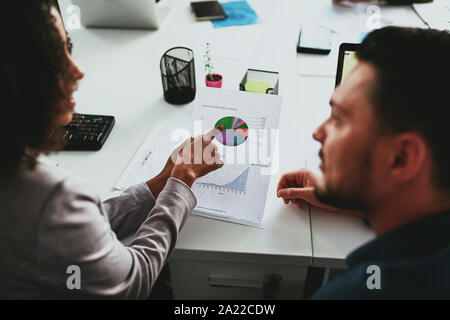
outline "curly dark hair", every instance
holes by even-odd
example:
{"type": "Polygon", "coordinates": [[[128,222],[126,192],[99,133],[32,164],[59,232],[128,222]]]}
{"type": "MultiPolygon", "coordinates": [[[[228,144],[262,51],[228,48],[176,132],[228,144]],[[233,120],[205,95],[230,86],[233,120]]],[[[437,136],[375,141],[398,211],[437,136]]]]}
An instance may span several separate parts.
{"type": "Polygon", "coordinates": [[[68,76],[69,62],[65,53],[65,44],[55,24],[55,20],[49,11],[54,6],[58,8],[56,1],[32,0],[8,0],[2,3],[1,36],[3,47],[0,51],[0,62],[1,78],[0,83],[1,101],[1,113],[4,120],[0,128],[0,136],[4,151],[0,159],[0,175],[4,176],[13,174],[23,167],[33,169],[36,164],[36,159],[39,153],[47,153],[60,149],[63,145],[62,134],[62,128],[57,122],[57,117],[63,112],[59,108],[57,102],[68,97],[63,85],[68,76]]]}
{"type": "Polygon", "coordinates": [[[433,160],[433,181],[438,188],[445,192],[450,192],[450,155],[448,119],[447,115],[450,108],[449,91],[450,61],[450,33],[443,31],[424,29],[392,27],[387,27],[372,32],[366,37],[357,53],[358,59],[371,63],[376,67],[378,80],[373,91],[374,108],[378,124],[382,132],[394,134],[409,131],[417,132],[424,137],[430,148],[433,160]]]}

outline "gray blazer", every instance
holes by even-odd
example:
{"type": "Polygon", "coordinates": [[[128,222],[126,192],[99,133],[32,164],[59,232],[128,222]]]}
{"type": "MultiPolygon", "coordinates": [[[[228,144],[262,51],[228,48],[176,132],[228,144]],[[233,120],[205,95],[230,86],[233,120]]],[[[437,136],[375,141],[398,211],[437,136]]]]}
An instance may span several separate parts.
{"type": "Polygon", "coordinates": [[[196,205],[196,199],[189,187],[175,178],[169,178],[165,187],[156,200],[145,183],[131,187],[118,196],[102,202],[97,194],[88,187],[87,183],[63,170],[40,161],[35,171],[23,171],[10,178],[0,178],[0,298],[128,298],[145,298],[149,296],[152,286],[169,255],[174,248],[178,234],[186,219],[196,205]],[[137,230],[135,239],[127,248],[118,239],[137,230]],[[77,284],[76,279],[80,280],[80,290],[73,286],[77,284]]]}

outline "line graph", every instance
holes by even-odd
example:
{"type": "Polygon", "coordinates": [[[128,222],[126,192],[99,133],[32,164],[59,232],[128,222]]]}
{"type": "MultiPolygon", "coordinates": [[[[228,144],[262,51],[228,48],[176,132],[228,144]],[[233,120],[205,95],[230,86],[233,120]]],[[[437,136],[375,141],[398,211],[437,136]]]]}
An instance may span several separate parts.
{"type": "Polygon", "coordinates": [[[245,193],[247,185],[248,175],[249,171],[249,167],[247,167],[244,172],[241,173],[238,177],[231,181],[225,184],[220,184],[201,182],[197,182],[197,185],[202,187],[209,188],[217,190],[229,191],[233,191],[243,193],[245,193]]]}

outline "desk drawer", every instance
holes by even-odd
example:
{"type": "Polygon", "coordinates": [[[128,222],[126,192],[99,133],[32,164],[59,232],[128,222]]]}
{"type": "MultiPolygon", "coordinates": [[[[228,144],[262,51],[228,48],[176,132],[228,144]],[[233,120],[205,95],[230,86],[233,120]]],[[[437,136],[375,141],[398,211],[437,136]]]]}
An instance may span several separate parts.
{"type": "Polygon", "coordinates": [[[307,267],[275,264],[247,263],[219,261],[182,259],[176,258],[170,260],[169,265],[171,277],[173,293],[175,299],[261,299],[265,298],[284,299],[301,299],[305,282],[307,267]]]}

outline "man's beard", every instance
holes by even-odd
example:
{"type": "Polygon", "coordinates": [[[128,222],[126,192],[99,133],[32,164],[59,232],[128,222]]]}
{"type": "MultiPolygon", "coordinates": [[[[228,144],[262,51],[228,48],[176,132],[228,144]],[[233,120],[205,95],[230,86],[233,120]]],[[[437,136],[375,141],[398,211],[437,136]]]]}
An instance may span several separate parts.
{"type": "Polygon", "coordinates": [[[361,160],[355,165],[349,174],[348,178],[346,181],[344,188],[333,188],[329,182],[326,179],[324,189],[314,188],[314,194],[319,201],[323,203],[340,209],[357,211],[361,213],[368,213],[370,209],[370,206],[365,197],[370,181],[370,176],[372,169],[371,156],[371,152],[367,150],[367,153],[360,157],[361,160]]]}

